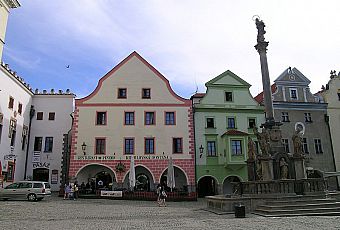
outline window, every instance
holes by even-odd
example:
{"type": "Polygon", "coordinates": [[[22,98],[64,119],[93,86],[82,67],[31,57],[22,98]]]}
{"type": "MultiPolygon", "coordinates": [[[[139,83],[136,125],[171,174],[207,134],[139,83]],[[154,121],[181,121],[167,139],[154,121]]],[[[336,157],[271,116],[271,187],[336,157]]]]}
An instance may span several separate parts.
{"type": "Polygon", "coordinates": [[[119,99],[123,99],[127,98],[127,89],[125,88],[119,88],[118,91],[118,97],[119,99]]]}
{"type": "Polygon", "coordinates": [[[106,112],[97,112],[96,125],[106,125],[106,112]]]}
{"type": "Polygon", "coordinates": [[[43,183],[34,183],[33,186],[33,188],[43,188],[43,183]]]}
{"type": "Polygon", "coordinates": [[[42,137],[35,137],[34,146],[34,151],[37,152],[41,152],[42,146],[42,137]]]}
{"type": "Polygon", "coordinates": [[[134,154],[134,139],[132,138],[125,138],[124,141],[125,142],[124,145],[124,154],[134,154]]]}
{"type": "Polygon", "coordinates": [[[50,112],[48,118],[48,120],[55,120],[55,112],[50,112]]]}
{"type": "Polygon", "coordinates": [[[227,123],[228,126],[226,127],[231,128],[236,128],[235,122],[235,118],[231,117],[233,118],[229,117],[228,116],[227,121],[228,125],[227,123]]]}
{"type": "Polygon", "coordinates": [[[43,120],[43,112],[37,112],[37,120],[43,120]]]}
{"type": "Polygon", "coordinates": [[[318,154],[324,153],[323,152],[322,150],[321,139],[314,139],[315,152],[318,154]]]}
{"type": "Polygon", "coordinates": [[[12,97],[10,97],[9,100],[8,108],[11,109],[13,109],[14,105],[14,98],[12,97]]]}
{"type": "Polygon", "coordinates": [[[182,139],[183,138],[173,138],[173,153],[181,153],[183,152],[182,139]]]}
{"type": "Polygon", "coordinates": [[[145,125],[154,125],[155,123],[155,112],[145,112],[145,125]]]}
{"type": "Polygon", "coordinates": [[[214,124],[214,118],[206,118],[206,127],[209,128],[214,128],[215,127],[214,124]]]}
{"type": "Polygon", "coordinates": [[[15,146],[16,132],[16,126],[17,124],[15,119],[11,118],[10,122],[9,131],[9,137],[11,138],[10,142],[10,146],[14,147],[15,146]]]}
{"type": "Polygon", "coordinates": [[[312,120],[311,113],[304,113],[305,118],[305,122],[312,122],[312,120]]]}
{"type": "Polygon", "coordinates": [[[28,182],[20,182],[18,187],[23,189],[26,188],[32,188],[32,183],[28,182]]]}
{"type": "Polygon", "coordinates": [[[229,102],[232,102],[233,100],[232,92],[225,92],[225,100],[229,102]]]}
{"type": "Polygon", "coordinates": [[[303,138],[303,151],[305,154],[309,154],[308,145],[307,138],[303,138]]]}
{"type": "Polygon", "coordinates": [[[232,154],[233,155],[242,155],[242,141],[240,140],[231,140],[232,154]]]}
{"type": "Polygon", "coordinates": [[[297,99],[297,90],[295,89],[290,89],[290,95],[291,99],[297,99]]]}
{"type": "Polygon", "coordinates": [[[282,142],[284,146],[285,150],[286,153],[290,153],[289,144],[289,140],[287,139],[282,139],[282,142]]]}
{"type": "Polygon", "coordinates": [[[256,119],[254,118],[248,118],[248,128],[252,129],[252,128],[256,127],[256,119]]]}
{"type": "Polygon", "coordinates": [[[149,88],[143,88],[142,91],[142,98],[145,99],[150,99],[151,97],[151,89],[149,88]]]}
{"type": "Polygon", "coordinates": [[[53,137],[46,137],[45,140],[45,145],[44,152],[52,152],[53,148],[53,137]]]}
{"type": "Polygon", "coordinates": [[[134,125],[134,112],[125,112],[125,125],[134,125]]]}
{"type": "Polygon", "coordinates": [[[22,112],[22,104],[20,102],[18,105],[18,114],[20,114],[21,116],[22,112]]]}
{"type": "Polygon", "coordinates": [[[216,142],[214,141],[208,141],[207,144],[207,156],[216,156],[216,142]]]}
{"type": "Polygon", "coordinates": [[[26,145],[27,138],[28,132],[28,127],[24,125],[23,124],[22,137],[22,150],[24,150],[26,145]]]}
{"type": "Polygon", "coordinates": [[[0,144],[1,142],[2,133],[3,125],[3,115],[4,114],[0,113],[0,144]]]}
{"type": "Polygon", "coordinates": [[[289,122],[290,121],[289,118],[288,112],[282,112],[282,122],[289,122]]]}
{"type": "Polygon", "coordinates": [[[175,125],[175,112],[165,112],[165,125],[175,125]]]}
{"type": "Polygon", "coordinates": [[[146,138],[145,141],[145,154],[152,154],[156,153],[154,151],[154,138],[146,138]]]}
{"type": "Polygon", "coordinates": [[[105,154],[105,146],[106,148],[105,144],[106,142],[105,138],[96,138],[95,143],[95,154],[105,154]]]}

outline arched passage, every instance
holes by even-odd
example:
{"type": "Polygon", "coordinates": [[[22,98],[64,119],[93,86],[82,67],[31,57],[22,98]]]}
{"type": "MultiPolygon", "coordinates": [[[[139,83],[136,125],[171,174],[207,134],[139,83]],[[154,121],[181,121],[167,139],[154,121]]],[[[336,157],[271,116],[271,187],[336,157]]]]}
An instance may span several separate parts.
{"type": "Polygon", "coordinates": [[[198,197],[201,197],[215,195],[217,190],[217,183],[216,179],[211,176],[205,176],[201,178],[200,178],[198,182],[198,197]]]}
{"type": "Polygon", "coordinates": [[[233,187],[232,182],[239,182],[241,181],[239,177],[235,176],[229,176],[226,178],[225,179],[223,183],[223,194],[232,194],[233,192],[233,187]]]}
{"type": "Polygon", "coordinates": [[[36,181],[41,181],[48,182],[49,180],[49,169],[45,168],[36,168],[34,169],[33,170],[33,180],[36,181]]]}
{"type": "MultiPolygon", "coordinates": [[[[188,183],[187,178],[183,170],[175,166],[174,167],[175,185],[174,191],[175,190],[179,191],[183,191],[187,192],[188,190],[188,183]]],[[[167,184],[167,168],[162,174],[161,178],[159,183],[166,186],[167,184]]]]}
{"type": "MultiPolygon", "coordinates": [[[[149,170],[145,167],[141,165],[137,165],[139,166],[135,166],[136,183],[135,190],[140,191],[150,191],[154,189],[154,183],[153,176],[149,170]]],[[[125,176],[123,184],[124,189],[129,187],[129,174],[128,172],[125,176]]]]}
{"type": "Polygon", "coordinates": [[[112,189],[113,184],[115,183],[116,179],[114,172],[109,168],[103,165],[95,164],[90,164],[92,165],[87,165],[79,170],[76,176],[78,184],[82,184],[84,181],[84,184],[89,184],[93,191],[98,188],[105,188],[112,189]],[[97,182],[102,181],[102,185],[97,182]]]}

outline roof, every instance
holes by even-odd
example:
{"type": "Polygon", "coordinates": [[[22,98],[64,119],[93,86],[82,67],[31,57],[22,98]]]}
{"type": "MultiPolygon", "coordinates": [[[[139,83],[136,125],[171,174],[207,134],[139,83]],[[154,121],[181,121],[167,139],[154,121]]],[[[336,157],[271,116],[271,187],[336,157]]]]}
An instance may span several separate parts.
{"type": "Polygon", "coordinates": [[[194,96],[193,94],[191,98],[202,98],[207,94],[205,93],[195,93],[194,96]]]}
{"type": "MultiPolygon", "coordinates": [[[[253,98],[260,104],[262,103],[264,98],[263,94],[263,90],[262,92],[258,94],[258,95],[253,98]]],[[[275,83],[271,85],[271,92],[273,93],[275,92],[277,88],[275,83]]]]}
{"type": "Polygon", "coordinates": [[[221,136],[225,135],[240,136],[246,136],[250,134],[244,132],[232,129],[227,131],[221,136]]]}
{"type": "Polygon", "coordinates": [[[208,86],[206,87],[214,85],[214,83],[218,82],[221,79],[227,76],[232,78],[238,82],[242,85],[248,87],[248,89],[251,85],[247,82],[229,70],[226,71],[214,78],[209,81],[204,85],[208,86]]]}

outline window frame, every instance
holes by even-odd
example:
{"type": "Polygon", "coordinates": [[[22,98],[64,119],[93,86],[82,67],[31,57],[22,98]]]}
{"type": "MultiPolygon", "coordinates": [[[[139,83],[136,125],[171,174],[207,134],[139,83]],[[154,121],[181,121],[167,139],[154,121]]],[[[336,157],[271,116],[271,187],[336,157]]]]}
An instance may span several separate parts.
{"type": "MultiPolygon", "coordinates": [[[[124,125],[129,126],[134,126],[135,124],[135,111],[124,111],[124,125]],[[127,116],[128,114],[132,114],[133,116],[133,118],[132,123],[127,123],[127,116]]],[[[130,116],[129,118],[131,118],[130,116]]],[[[130,122],[130,119],[129,120],[130,122]]]]}
{"type": "Polygon", "coordinates": [[[231,116],[230,116],[228,117],[227,118],[227,128],[230,129],[236,129],[237,125],[236,127],[236,118],[231,116]],[[229,120],[233,120],[233,125],[235,126],[231,127],[229,125],[229,120]]]}
{"type": "MultiPolygon", "coordinates": [[[[147,155],[154,155],[155,153],[155,137],[145,137],[144,140],[144,154],[147,155]],[[148,152],[147,149],[147,141],[152,141],[152,152],[148,152]]],[[[150,149],[149,147],[148,151],[150,149]]]]}
{"type": "Polygon", "coordinates": [[[290,122],[289,115],[289,113],[287,112],[281,112],[281,119],[282,117],[281,122],[290,122]]]}
{"type": "Polygon", "coordinates": [[[21,115],[22,115],[22,105],[23,107],[22,103],[19,102],[18,105],[18,114],[21,115]]]}
{"type": "Polygon", "coordinates": [[[38,111],[40,112],[37,112],[36,116],[36,120],[43,120],[44,114],[42,111],[38,111]]]}
{"type": "Polygon", "coordinates": [[[252,117],[248,117],[248,129],[254,129],[252,128],[257,127],[257,125],[256,118],[252,117]],[[250,127],[250,120],[254,120],[254,126],[252,127],[250,127]]]}
{"type": "MultiPolygon", "coordinates": [[[[232,139],[230,140],[231,154],[233,156],[240,156],[244,155],[243,150],[243,141],[240,139],[232,139]],[[234,148],[232,148],[236,145],[233,145],[233,142],[238,142],[240,143],[239,147],[240,147],[241,152],[240,154],[236,152],[237,153],[234,153],[234,148]]],[[[238,149],[237,147],[235,150],[237,151],[238,149]]],[[[237,144],[236,147],[238,146],[237,144]]]]}
{"type": "Polygon", "coordinates": [[[233,98],[234,100],[233,93],[232,91],[224,91],[224,98],[225,102],[233,102],[234,101],[233,98]],[[231,100],[227,100],[227,99],[231,97],[231,100]],[[228,93],[229,97],[227,95],[228,93]]]}
{"type": "Polygon", "coordinates": [[[118,88],[117,95],[117,99],[127,99],[127,88],[118,88]],[[121,93],[124,92],[124,95],[121,93]]]}
{"type": "Polygon", "coordinates": [[[205,121],[206,120],[205,122],[206,124],[206,128],[215,128],[215,118],[213,117],[206,117],[205,121]],[[212,119],[212,124],[213,126],[212,127],[207,124],[211,124],[208,122],[208,119],[212,119]]]}
{"type": "Polygon", "coordinates": [[[33,151],[34,152],[42,152],[42,148],[43,138],[42,136],[35,136],[34,140],[33,151]],[[40,140],[40,143],[37,143],[38,138],[40,138],[41,142],[40,140]],[[37,149],[36,146],[38,147],[37,149]],[[36,145],[40,145],[38,146],[36,145]]]}
{"type": "MultiPolygon", "coordinates": [[[[94,153],[94,155],[105,155],[106,153],[106,137],[95,137],[94,153]],[[104,142],[103,153],[101,152],[102,153],[97,153],[97,149],[99,148],[97,148],[98,142],[96,141],[100,141],[100,140],[104,142]]],[[[101,151],[101,148],[100,149],[101,151]]]]}
{"type": "Polygon", "coordinates": [[[8,108],[12,110],[14,109],[14,97],[10,96],[9,95],[9,99],[8,108]]]}
{"type": "Polygon", "coordinates": [[[290,99],[297,100],[298,100],[298,92],[297,88],[289,88],[290,95],[290,99]],[[294,91],[295,93],[295,97],[292,96],[294,96],[293,93],[294,91]]]}
{"type": "Polygon", "coordinates": [[[309,112],[305,112],[304,114],[305,122],[306,122],[308,123],[313,122],[312,119],[312,114],[309,112]]]}
{"type": "Polygon", "coordinates": [[[216,157],[217,155],[216,141],[214,140],[210,140],[208,141],[207,142],[207,153],[206,153],[208,157],[216,157]],[[213,148],[209,148],[211,147],[210,143],[211,145],[213,142],[213,148]],[[213,151],[210,150],[214,150],[214,154],[213,151]]]}
{"type": "Polygon", "coordinates": [[[305,154],[309,154],[308,142],[307,138],[303,137],[305,138],[302,138],[302,149],[305,154]]]}
{"type": "Polygon", "coordinates": [[[282,138],[281,140],[283,145],[285,149],[285,151],[286,153],[290,153],[290,149],[289,142],[288,138],[282,138]]]}
{"type": "Polygon", "coordinates": [[[176,111],[164,111],[164,125],[176,125],[176,111]],[[171,119],[168,120],[167,118],[167,114],[173,114],[173,123],[169,122],[171,123],[167,123],[167,121],[171,121],[171,119]]]}
{"type": "Polygon", "coordinates": [[[51,120],[55,120],[55,112],[49,112],[48,116],[48,120],[53,121],[51,120]]]}
{"type": "Polygon", "coordinates": [[[98,126],[106,126],[107,124],[107,111],[96,111],[96,116],[95,125],[98,126]],[[104,115],[104,124],[99,124],[98,122],[99,116],[97,116],[101,113],[105,114],[104,115]]]}
{"type": "Polygon", "coordinates": [[[53,148],[54,140],[53,141],[54,138],[50,136],[49,137],[45,137],[44,150],[45,153],[49,153],[53,152],[53,148]],[[49,141],[46,140],[53,140],[51,141],[47,142],[49,141]],[[46,148],[49,147],[49,149],[46,148]]]}
{"type": "MultiPolygon", "coordinates": [[[[135,138],[133,137],[124,137],[124,145],[123,147],[125,156],[126,155],[134,155],[135,151],[135,138]],[[132,141],[132,153],[128,152],[127,151],[127,141],[132,141]]],[[[129,149],[131,149],[130,147],[129,149]]]]}
{"type": "Polygon", "coordinates": [[[151,88],[142,88],[142,99],[151,99],[151,88]],[[146,92],[148,91],[150,93],[147,95],[144,93],[146,92]]]}
{"type": "Polygon", "coordinates": [[[182,154],[183,152],[183,138],[181,137],[173,137],[172,140],[172,153],[175,154],[182,154]],[[177,143],[179,142],[175,142],[179,140],[181,142],[177,143]],[[178,145],[179,143],[179,147],[178,149],[178,145]],[[180,151],[177,151],[178,150],[180,151]]]}
{"type": "Polygon", "coordinates": [[[320,138],[314,138],[314,145],[315,153],[318,154],[323,154],[323,152],[322,143],[320,138]]]}
{"type": "Polygon", "coordinates": [[[156,125],[156,111],[145,111],[144,114],[144,125],[150,126],[151,125],[156,125]],[[153,123],[147,123],[147,114],[153,114],[153,123]]]}

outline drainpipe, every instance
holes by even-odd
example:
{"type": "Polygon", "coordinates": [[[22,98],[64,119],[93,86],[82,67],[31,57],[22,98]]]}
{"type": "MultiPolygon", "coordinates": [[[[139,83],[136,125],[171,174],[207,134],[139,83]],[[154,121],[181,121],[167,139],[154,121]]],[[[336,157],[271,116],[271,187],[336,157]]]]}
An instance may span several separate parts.
{"type": "Polygon", "coordinates": [[[29,118],[30,116],[29,125],[28,135],[27,139],[28,141],[26,149],[25,165],[24,174],[24,178],[26,181],[27,172],[28,156],[29,150],[30,138],[31,130],[31,126],[32,120],[35,114],[35,110],[33,105],[31,105],[30,109],[29,118]]]}
{"type": "Polygon", "coordinates": [[[197,174],[196,163],[196,139],[195,132],[196,134],[195,129],[195,112],[194,101],[192,98],[191,102],[192,100],[192,111],[193,127],[194,144],[194,168],[195,176],[194,181],[196,196],[196,200],[198,196],[197,178],[197,174]]]}
{"type": "MultiPolygon", "coordinates": [[[[331,148],[333,159],[334,172],[335,171],[337,171],[335,160],[333,145],[331,132],[330,129],[329,121],[329,117],[326,113],[325,116],[325,121],[327,125],[328,131],[330,138],[331,148]]],[[[336,176],[336,180],[337,190],[340,190],[339,185],[338,176],[336,176]]]]}

